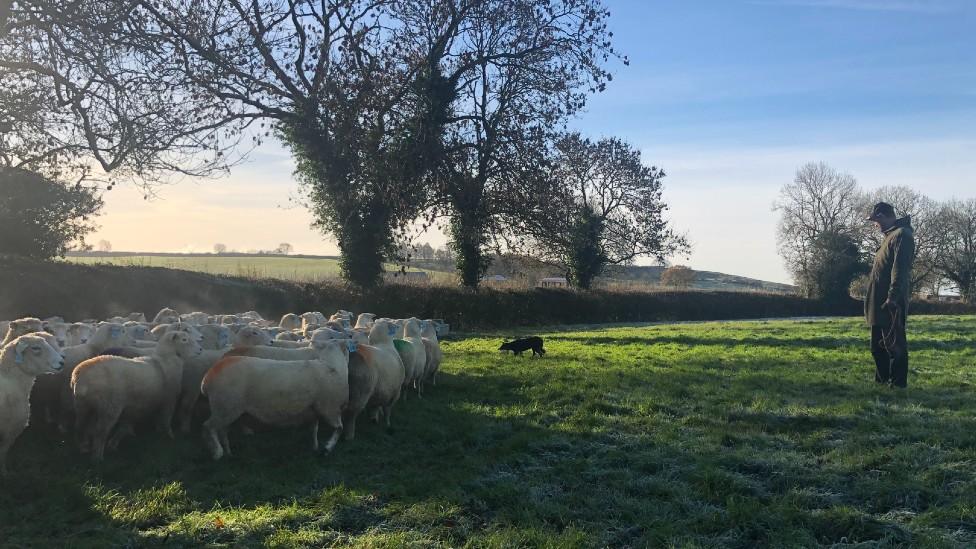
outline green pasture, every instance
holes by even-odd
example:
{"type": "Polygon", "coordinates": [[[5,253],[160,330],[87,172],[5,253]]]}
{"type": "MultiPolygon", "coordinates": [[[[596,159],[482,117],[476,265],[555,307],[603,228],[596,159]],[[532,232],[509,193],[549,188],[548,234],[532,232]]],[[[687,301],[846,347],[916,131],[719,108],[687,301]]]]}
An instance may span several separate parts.
{"type": "MultiPolygon", "coordinates": [[[[105,264],[121,266],[158,267],[256,279],[271,278],[301,282],[314,282],[326,279],[334,279],[340,276],[338,260],[326,258],[310,258],[279,256],[196,256],[175,255],[169,256],[146,255],[134,256],[68,256],[67,261],[85,264],[105,264]]],[[[453,280],[453,274],[440,272],[428,271],[429,278],[434,282],[453,280]]],[[[386,270],[393,272],[400,268],[390,263],[386,270]]],[[[410,272],[422,269],[410,268],[410,272]]]]}
{"type": "Polygon", "coordinates": [[[230,435],[235,457],[215,463],[208,458],[197,433],[171,440],[149,431],[127,440],[97,468],[78,455],[69,436],[33,427],[14,445],[10,477],[0,485],[0,545],[18,547],[744,547],[976,547],[976,317],[913,317],[909,327],[912,357],[908,391],[875,385],[865,327],[857,319],[801,321],[710,323],[540,331],[549,353],[542,359],[499,354],[500,334],[472,334],[444,343],[446,362],[440,382],[421,400],[412,395],[394,410],[392,432],[364,422],[355,441],[340,444],[331,456],[312,455],[305,428],[230,435]]]}

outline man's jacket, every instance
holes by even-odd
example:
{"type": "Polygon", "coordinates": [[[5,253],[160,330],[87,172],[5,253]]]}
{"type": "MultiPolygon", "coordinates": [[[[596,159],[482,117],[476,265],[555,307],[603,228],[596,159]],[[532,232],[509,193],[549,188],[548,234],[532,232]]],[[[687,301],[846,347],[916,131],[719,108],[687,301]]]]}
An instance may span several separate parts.
{"type": "Polygon", "coordinates": [[[893,226],[886,231],[884,239],[875,256],[864,302],[865,319],[870,326],[887,326],[891,320],[891,313],[882,307],[887,299],[899,305],[902,311],[907,311],[911,290],[911,272],[915,249],[913,232],[909,216],[897,220],[893,226]]]}

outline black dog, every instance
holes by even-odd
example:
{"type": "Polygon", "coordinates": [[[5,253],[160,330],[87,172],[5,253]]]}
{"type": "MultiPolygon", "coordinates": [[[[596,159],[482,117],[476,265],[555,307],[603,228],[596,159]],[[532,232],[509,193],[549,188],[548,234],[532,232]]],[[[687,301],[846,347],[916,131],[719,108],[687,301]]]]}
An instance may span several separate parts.
{"type": "Polygon", "coordinates": [[[543,346],[543,339],[534,335],[533,337],[523,338],[508,342],[503,342],[499,349],[501,351],[512,351],[517,356],[521,356],[521,353],[529,349],[533,351],[533,356],[537,355],[543,356],[546,352],[543,346]]]}

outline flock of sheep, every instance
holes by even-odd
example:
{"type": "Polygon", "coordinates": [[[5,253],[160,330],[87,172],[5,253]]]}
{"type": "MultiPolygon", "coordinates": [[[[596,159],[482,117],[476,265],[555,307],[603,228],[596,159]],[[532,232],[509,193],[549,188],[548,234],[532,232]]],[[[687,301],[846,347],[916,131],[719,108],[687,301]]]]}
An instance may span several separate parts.
{"type": "Polygon", "coordinates": [[[62,318],[29,318],[0,322],[0,334],[5,334],[0,352],[0,474],[6,474],[6,453],[28,424],[32,409],[36,417],[56,424],[65,433],[73,428],[80,450],[98,462],[142,421],[151,420],[171,438],[174,420],[182,432],[189,432],[202,395],[209,403],[210,417],[201,424],[204,441],[214,459],[231,454],[227,428],[244,415],[273,426],[311,423],[313,449],[319,449],[318,428],[322,421],[333,430],[324,451],[332,451],[342,433],[347,441],[354,438],[357,417],[365,410],[377,423],[381,416],[389,428],[392,408],[408,388],[422,395],[426,382],[436,385],[436,377],[443,357],[438,340],[440,321],[412,319],[377,319],[370,312],[357,315],[342,309],[328,318],[318,312],[284,315],[276,326],[253,311],[236,315],[180,314],[166,307],[149,323],[141,312],[100,321],[66,323],[62,318]]]}

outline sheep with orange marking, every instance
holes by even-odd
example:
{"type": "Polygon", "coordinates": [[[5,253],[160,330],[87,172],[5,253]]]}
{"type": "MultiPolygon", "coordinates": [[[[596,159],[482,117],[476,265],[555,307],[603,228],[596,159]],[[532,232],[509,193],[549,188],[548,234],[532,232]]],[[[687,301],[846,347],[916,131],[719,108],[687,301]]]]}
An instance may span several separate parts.
{"type": "MultiPolygon", "coordinates": [[[[201,396],[200,385],[207,372],[229,351],[268,346],[273,343],[270,334],[260,328],[252,326],[243,327],[231,339],[230,330],[225,326],[209,325],[201,327],[210,329],[204,331],[204,341],[207,341],[207,332],[217,329],[227,330],[227,338],[219,349],[206,349],[198,355],[187,360],[184,364],[183,374],[176,416],[180,431],[186,434],[190,431],[194,410],[201,396]],[[228,349],[227,344],[233,338],[233,349],[228,349]]],[[[217,343],[223,341],[218,337],[217,343]]]]}
{"type": "Polygon", "coordinates": [[[268,425],[287,425],[313,422],[313,450],[318,450],[318,424],[320,419],[333,428],[333,433],[325,447],[326,452],[331,452],[337,442],[342,430],[342,413],[349,400],[348,366],[350,352],[345,341],[330,341],[321,348],[317,360],[281,361],[249,357],[233,356],[222,359],[207,373],[201,385],[201,392],[209,398],[211,417],[203,423],[204,439],[215,461],[231,453],[227,432],[228,427],[242,415],[247,414],[268,425]]]}
{"type": "Polygon", "coordinates": [[[124,436],[132,434],[134,425],[144,418],[155,417],[158,426],[168,437],[173,438],[171,423],[179,395],[184,362],[201,353],[202,349],[198,341],[185,332],[173,331],[162,336],[153,355],[134,359],[111,356],[101,356],[84,362],[75,369],[71,378],[71,388],[75,399],[76,427],[81,452],[90,451],[93,460],[102,461],[106,447],[115,448],[124,436]]]}
{"type": "Polygon", "coordinates": [[[10,448],[29,423],[30,413],[30,393],[36,377],[43,374],[58,373],[64,367],[64,357],[42,338],[34,335],[22,335],[4,345],[0,351],[0,476],[7,475],[6,456],[10,448]]]}

